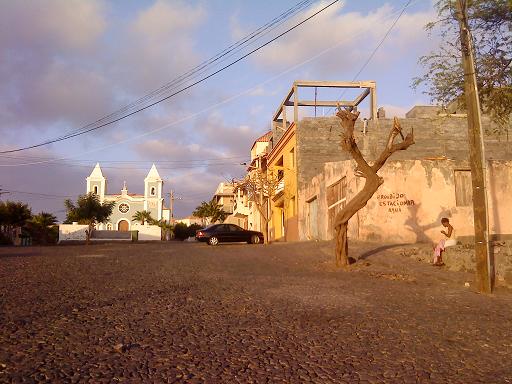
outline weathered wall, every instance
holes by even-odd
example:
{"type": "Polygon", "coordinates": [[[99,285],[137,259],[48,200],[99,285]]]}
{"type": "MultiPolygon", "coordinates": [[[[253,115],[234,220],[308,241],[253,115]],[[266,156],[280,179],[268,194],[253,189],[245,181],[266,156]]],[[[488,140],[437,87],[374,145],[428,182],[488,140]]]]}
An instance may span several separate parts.
{"type": "MultiPolygon", "coordinates": [[[[306,212],[308,199],[315,195],[314,190],[308,190],[314,185],[313,178],[324,173],[324,165],[328,162],[336,162],[349,159],[349,155],[342,151],[339,144],[341,132],[339,117],[322,117],[320,118],[306,118],[300,121],[297,127],[297,161],[298,203],[299,215],[298,228],[300,240],[305,240],[309,238],[308,217],[306,212]]],[[[436,116],[425,118],[413,118],[399,119],[404,133],[414,130],[415,144],[405,151],[398,152],[392,155],[392,160],[403,160],[448,159],[459,162],[463,168],[469,169],[468,161],[469,157],[467,134],[467,121],[465,117],[443,116],[436,116]]],[[[355,130],[355,136],[359,147],[368,162],[376,159],[384,147],[393,124],[393,118],[383,118],[369,124],[366,135],[362,133],[362,121],[357,120],[355,130]]],[[[487,159],[512,159],[512,146],[510,142],[504,141],[506,137],[486,136],[485,142],[487,159]]],[[[488,118],[484,117],[483,122],[484,129],[491,132],[495,127],[488,118]]],[[[333,168],[332,173],[339,179],[347,172],[341,168],[333,168]]],[[[326,235],[321,222],[318,227],[322,237],[326,235]]],[[[425,236],[420,233],[416,236],[421,240],[425,236]]],[[[499,183],[499,177],[495,177],[493,183],[499,183]]],[[[319,204],[325,204],[324,198],[319,200],[319,204]]],[[[500,173],[499,167],[492,171],[500,173]]],[[[498,223],[502,218],[497,216],[498,223]]],[[[330,180],[324,180],[328,185],[330,180]]],[[[320,217],[320,221],[327,219],[320,217]]],[[[318,189],[317,193],[322,192],[318,189]]]]}
{"type": "MultiPolygon", "coordinates": [[[[468,169],[469,165],[466,161],[444,160],[394,160],[387,163],[378,174],[384,178],[384,183],[366,206],[353,217],[349,226],[349,236],[358,239],[410,243],[440,240],[440,218],[448,217],[455,229],[458,237],[467,237],[473,235],[473,211],[471,206],[456,206],[456,197],[454,179],[454,170],[468,169]]],[[[512,183],[512,161],[489,161],[487,170],[490,224],[490,232],[496,234],[512,234],[512,218],[509,214],[512,210],[509,188],[512,183]]],[[[354,161],[344,161],[333,163],[325,163],[324,172],[313,179],[311,183],[299,192],[306,203],[316,195],[319,201],[318,215],[319,239],[332,239],[333,233],[328,229],[327,216],[326,187],[344,176],[347,176],[347,199],[349,200],[364,186],[364,180],[353,176],[354,161]]],[[[308,231],[304,230],[302,239],[308,239],[308,231]]],[[[307,208],[301,218],[306,222],[307,208]]]]}

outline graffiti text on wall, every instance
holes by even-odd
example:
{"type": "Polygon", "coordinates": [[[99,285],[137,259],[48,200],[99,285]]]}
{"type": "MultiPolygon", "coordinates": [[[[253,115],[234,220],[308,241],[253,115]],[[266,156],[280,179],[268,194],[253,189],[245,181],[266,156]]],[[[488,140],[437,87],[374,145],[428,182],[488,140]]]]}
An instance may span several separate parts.
{"type": "Polygon", "coordinates": [[[402,212],[402,207],[412,206],[415,205],[414,200],[407,200],[405,193],[391,193],[387,194],[381,194],[377,195],[377,199],[379,202],[379,207],[387,207],[389,213],[393,213],[402,212]]]}

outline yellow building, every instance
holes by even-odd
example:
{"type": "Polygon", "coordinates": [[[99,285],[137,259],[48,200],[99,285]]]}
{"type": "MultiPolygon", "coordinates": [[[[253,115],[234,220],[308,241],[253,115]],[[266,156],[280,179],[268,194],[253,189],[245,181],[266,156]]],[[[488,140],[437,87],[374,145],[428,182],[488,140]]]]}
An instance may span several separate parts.
{"type": "Polygon", "coordinates": [[[284,133],[277,143],[274,143],[272,150],[268,155],[267,166],[267,171],[272,173],[280,181],[276,190],[270,202],[272,217],[269,227],[270,237],[270,241],[293,241],[299,239],[298,228],[297,201],[297,183],[296,160],[296,129],[295,124],[291,124],[284,133]]]}

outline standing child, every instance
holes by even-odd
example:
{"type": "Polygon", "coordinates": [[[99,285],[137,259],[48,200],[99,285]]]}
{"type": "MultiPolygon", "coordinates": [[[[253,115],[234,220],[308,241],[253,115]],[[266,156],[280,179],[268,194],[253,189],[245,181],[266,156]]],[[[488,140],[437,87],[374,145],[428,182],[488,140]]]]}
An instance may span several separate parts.
{"type": "Polygon", "coordinates": [[[441,224],[447,229],[440,232],[446,237],[440,241],[434,249],[434,255],[433,266],[440,266],[444,265],[442,258],[442,253],[446,247],[452,246],[457,244],[456,236],[455,235],[455,231],[453,227],[450,223],[448,218],[441,218],[441,224]]]}

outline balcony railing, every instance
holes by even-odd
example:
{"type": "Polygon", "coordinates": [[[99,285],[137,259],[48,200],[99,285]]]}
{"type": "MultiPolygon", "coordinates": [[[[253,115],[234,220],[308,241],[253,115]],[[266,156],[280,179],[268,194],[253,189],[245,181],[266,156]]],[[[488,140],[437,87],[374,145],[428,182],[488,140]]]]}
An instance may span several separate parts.
{"type": "Polygon", "coordinates": [[[282,192],[284,191],[284,187],[285,185],[284,180],[280,180],[278,183],[275,191],[275,195],[277,195],[282,192]]]}

